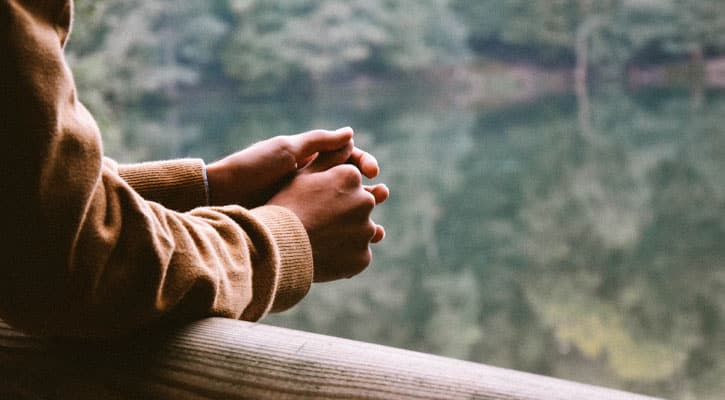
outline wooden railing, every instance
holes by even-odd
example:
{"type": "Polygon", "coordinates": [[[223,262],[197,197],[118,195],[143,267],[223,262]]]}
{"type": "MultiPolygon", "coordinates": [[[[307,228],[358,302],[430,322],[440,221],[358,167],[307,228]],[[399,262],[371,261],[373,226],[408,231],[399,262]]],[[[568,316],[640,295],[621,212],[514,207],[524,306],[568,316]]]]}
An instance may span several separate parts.
{"type": "Polygon", "coordinates": [[[0,399],[399,399],[511,399],[644,400],[644,396],[415,352],[259,324],[210,317],[179,329],[143,334],[122,342],[38,339],[19,333],[0,321],[0,399]]]}

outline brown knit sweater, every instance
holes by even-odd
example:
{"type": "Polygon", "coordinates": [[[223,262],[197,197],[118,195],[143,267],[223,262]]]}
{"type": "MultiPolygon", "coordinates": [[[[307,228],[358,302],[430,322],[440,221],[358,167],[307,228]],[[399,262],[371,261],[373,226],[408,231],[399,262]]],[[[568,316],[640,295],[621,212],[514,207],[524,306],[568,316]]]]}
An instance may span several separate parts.
{"type": "Polygon", "coordinates": [[[4,256],[0,262],[0,317],[16,327],[35,334],[85,336],[120,335],[155,321],[192,319],[211,315],[257,320],[270,311],[281,311],[297,303],[306,293],[312,281],[312,255],[305,229],[293,213],[281,207],[265,206],[250,211],[238,206],[207,207],[202,161],[192,159],[122,166],[104,157],[98,126],[78,99],[71,74],[64,59],[63,50],[70,28],[73,0],[0,0],[0,133],[1,137],[0,238],[4,256]]]}

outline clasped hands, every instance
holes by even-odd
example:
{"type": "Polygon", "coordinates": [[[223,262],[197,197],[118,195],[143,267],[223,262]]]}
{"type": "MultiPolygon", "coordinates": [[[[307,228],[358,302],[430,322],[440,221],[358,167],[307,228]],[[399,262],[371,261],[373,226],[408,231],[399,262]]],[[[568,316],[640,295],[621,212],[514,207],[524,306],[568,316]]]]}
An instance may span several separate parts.
{"type": "Polygon", "coordinates": [[[374,207],[388,199],[389,191],[385,184],[363,185],[361,177],[374,178],[380,173],[378,163],[372,155],[354,146],[352,128],[343,128],[335,131],[315,130],[291,136],[279,136],[260,142],[207,166],[210,200],[211,205],[238,204],[249,209],[266,204],[286,207],[297,215],[307,231],[312,247],[314,263],[314,281],[322,282],[351,277],[366,268],[372,260],[370,244],[380,242],[385,236],[384,228],[372,221],[371,214],[374,207]]]}

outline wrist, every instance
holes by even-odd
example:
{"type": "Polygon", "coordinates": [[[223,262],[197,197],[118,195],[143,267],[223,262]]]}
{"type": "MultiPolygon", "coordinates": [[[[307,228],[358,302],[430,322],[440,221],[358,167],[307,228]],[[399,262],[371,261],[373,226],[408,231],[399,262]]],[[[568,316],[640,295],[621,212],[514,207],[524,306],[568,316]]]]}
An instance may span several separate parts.
{"type": "Polygon", "coordinates": [[[206,165],[205,172],[206,178],[207,200],[208,205],[225,205],[222,194],[220,192],[223,187],[223,183],[225,174],[225,170],[221,164],[221,160],[213,163],[206,165]]]}
{"type": "Polygon", "coordinates": [[[208,170],[207,172],[208,167],[205,163],[202,167],[202,176],[204,181],[205,193],[205,198],[206,206],[210,206],[210,192],[208,176],[208,170]]]}

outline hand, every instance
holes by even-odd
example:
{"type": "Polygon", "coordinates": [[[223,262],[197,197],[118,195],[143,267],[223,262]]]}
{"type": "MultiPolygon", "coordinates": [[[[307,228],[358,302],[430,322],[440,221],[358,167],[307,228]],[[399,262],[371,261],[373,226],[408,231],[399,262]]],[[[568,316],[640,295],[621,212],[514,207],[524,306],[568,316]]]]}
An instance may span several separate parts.
{"type": "Polygon", "coordinates": [[[370,216],[375,205],[384,202],[390,193],[385,185],[363,186],[361,170],[352,165],[342,163],[359,156],[351,142],[346,147],[334,152],[321,153],[316,159],[302,169],[288,185],[270,199],[268,203],[288,208],[298,216],[307,231],[312,246],[314,263],[314,282],[322,282],[351,277],[365,269],[370,263],[372,259],[370,244],[378,242],[384,238],[385,232],[383,227],[374,223],[370,216]]]}
{"type": "MultiPolygon", "coordinates": [[[[294,173],[310,164],[322,152],[328,152],[340,149],[352,143],[353,132],[351,128],[343,128],[335,131],[317,130],[290,136],[280,136],[257,143],[248,148],[207,166],[207,173],[211,205],[239,204],[249,209],[263,204],[276,193],[294,173]]],[[[377,162],[373,156],[357,148],[353,147],[347,160],[342,160],[357,166],[366,177],[371,178],[376,177],[379,171],[377,162]]]]}

